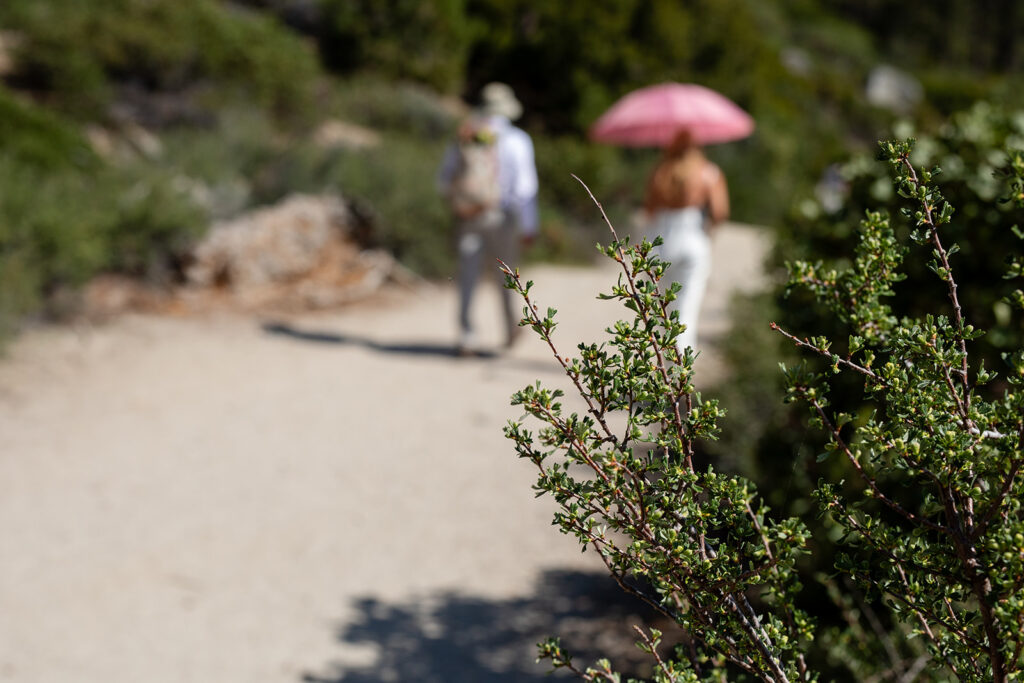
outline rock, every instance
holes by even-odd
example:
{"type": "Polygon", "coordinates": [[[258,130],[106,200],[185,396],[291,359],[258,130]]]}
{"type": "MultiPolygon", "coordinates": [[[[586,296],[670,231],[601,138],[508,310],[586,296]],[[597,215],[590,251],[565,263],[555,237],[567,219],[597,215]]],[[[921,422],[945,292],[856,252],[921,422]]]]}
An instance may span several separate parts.
{"type": "Polygon", "coordinates": [[[813,60],[806,50],[794,46],[790,46],[783,49],[780,53],[780,61],[784,67],[790,74],[801,77],[808,77],[812,74],[814,67],[813,60]]]}
{"type": "Polygon", "coordinates": [[[171,297],[170,292],[137,279],[115,274],[102,274],[92,279],[83,289],[79,296],[78,313],[90,320],[104,320],[128,310],[153,312],[166,310],[171,297]]]}
{"type": "Polygon", "coordinates": [[[150,159],[157,159],[163,155],[163,144],[158,136],[147,130],[141,126],[133,123],[129,123],[124,126],[123,135],[130,145],[140,154],[144,157],[150,159]]]}
{"type": "Polygon", "coordinates": [[[330,119],[321,124],[313,134],[314,142],[321,146],[330,148],[335,147],[362,148],[373,147],[380,143],[380,135],[374,130],[336,119],[330,119]]]}
{"type": "Polygon", "coordinates": [[[153,160],[160,158],[163,154],[163,144],[158,136],[139,125],[128,122],[114,130],[95,124],[87,124],[84,128],[84,134],[93,150],[98,155],[105,159],[116,162],[129,161],[141,157],[153,160]]]}
{"type": "Polygon", "coordinates": [[[15,56],[17,49],[24,41],[23,35],[10,31],[0,31],[0,77],[7,76],[13,74],[17,66],[15,56]]]}
{"type": "Polygon", "coordinates": [[[301,311],[345,305],[371,296],[388,283],[406,286],[421,285],[416,276],[401,268],[387,251],[364,249],[359,238],[359,218],[336,196],[293,195],[276,205],[252,211],[214,224],[205,238],[194,249],[184,273],[185,286],[159,287],[126,276],[102,275],[92,280],[68,305],[69,312],[93,320],[105,320],[127,311],[172,314],[183,314],[216,311],[301,311]]]}
{"type": "Polygon", "coordinates": [[[302,310],[335,306],[361,299],[378,290],[386,281],[407,282],[409,277],[396,265],[392,255],[380,250],[363,250],[354,234],[355,218],[338,197],[295,195],[278,204],[215,224],[192,254],[193,262],[185,271],[190,291],[183,293],[191,308],[205,308],[204,301],[216,300],[223,305],[223,293],[229,294],[230,304],[237,308],[280,308],[302,310]],[[220,299],[208,293],[221,293],[220,299]]]}
{"type": "Polygon", "coordinates": [[[347,215],[344,204],[336,198],[295,195],[272,207],[257,210],[226,221],[215,223],[206,237],[193,251],[193,262],[186,270],[186,278],[191,285],[203,287],[225,285],[235,290],[294,279],[310,272],[316,267],[333,233],[344,231],[347,215]]]}
{"type": "Polygon", "coordinates": [[[898,114],[909,114],[923,97],[923,89],[919,81],[909,73],[888,65],[878,65],[870,72],[866,87],[866,99],[875,106],[886,109],[898,114]]]}
{"type": "Polygon", "coordinates": [[[87,124],[84,129],[85,136],[91,147],[96,154],[106,160],[112,160],[116,158],[119,153],[117,140],[107,129],[95,124],[87,124]]]}

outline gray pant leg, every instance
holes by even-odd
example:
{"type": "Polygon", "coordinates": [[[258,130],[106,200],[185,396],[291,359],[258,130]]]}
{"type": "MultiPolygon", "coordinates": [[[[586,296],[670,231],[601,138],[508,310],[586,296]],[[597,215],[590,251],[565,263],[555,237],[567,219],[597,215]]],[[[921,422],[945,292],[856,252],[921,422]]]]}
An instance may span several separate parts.
{"type": "Polygon", "coordinates": [[[460,225],[457,247],[458,251],[458,280],[460,301],[459,310],[460,344],[468,343],[472,336],[472,325],[470,311],[474,292],[479,276],[486,245],[484,237],[477,231],[466,225],[460,225]]]}
{"type": "MultiPolygon", "coordinates": [[[[520,255],[520,233],[518,223],[512,214],[507,214],[504,222],[500,229],[492,233],[490,241],[491,253],[513,269],[517,267],[520,255]]],[[[496,261],[493,267],[501,290],[501,296],[506,333],[506,339],[510,341],[513,336],[518,332],[518,325],[521,315],[518,295],[512,291],[504,287],[504,277],[496,261]]]]}

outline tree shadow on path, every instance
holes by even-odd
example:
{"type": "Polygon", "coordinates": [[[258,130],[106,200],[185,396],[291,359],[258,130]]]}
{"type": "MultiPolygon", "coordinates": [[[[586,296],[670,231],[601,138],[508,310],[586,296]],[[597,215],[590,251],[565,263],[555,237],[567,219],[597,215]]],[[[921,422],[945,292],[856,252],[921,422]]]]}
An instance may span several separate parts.
{"type": "Polygon", "coordinates": [[[536,663],[536,644],[549,636],[559,636],[579,667],[586,666],[607,655],[617,669],[636,675],[650,674],[646,658],[633,644],[638,638],[631,626],[649,624],[665,626],[644,604],[623,592],[607,574],[553,570],[540,575],[533,595],[505,600],[492,600],[449,592],[392,605],[371,597],[357,600],[358,618],[340,629],[338,639],[345,644],[375,649],[373,663],[359,666],[333,665],[333,671],[325,674],[306,673],[302,679],[305,683],[383,683],[388,682],[447,683],[534,683],[571,676],[563,671],[550,676],[548,662],[536,663]]]}

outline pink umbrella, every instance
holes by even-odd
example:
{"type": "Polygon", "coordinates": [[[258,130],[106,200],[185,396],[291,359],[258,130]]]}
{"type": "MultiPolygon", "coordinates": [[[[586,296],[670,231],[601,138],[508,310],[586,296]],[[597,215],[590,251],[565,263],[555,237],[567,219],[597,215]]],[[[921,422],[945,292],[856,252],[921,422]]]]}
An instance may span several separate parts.
{"type": "Polygon", "coordinates": [[[753,119],[729,99],[714,91],[696,84],[667,83],[639,89],[628,94],[618,101],[594,123],[590,130],[592,140],[631,146],[668,146],[682,127],[690,130],[696,144],[709,144],[736,140],[749,136],[755,127],[753,119]]]}

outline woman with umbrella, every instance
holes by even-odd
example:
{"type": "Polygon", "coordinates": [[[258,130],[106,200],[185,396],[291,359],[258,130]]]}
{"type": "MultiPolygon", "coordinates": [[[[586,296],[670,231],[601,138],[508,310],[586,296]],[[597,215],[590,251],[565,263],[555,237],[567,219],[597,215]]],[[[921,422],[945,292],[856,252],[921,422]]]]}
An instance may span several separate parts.
{"type": "Polygon", "coordinates": [[[752,118],[724,96],[698,85],[669,83],[634,91],[617,102],[591,127],[591,137],[595,140],[633,146],[662,146],[664,151],[647,184],[644,205],[652,238],[661,236],[663,243],[658,249],[658,256],[671,264],[663,277],[668,282],[679,282],[682,288],[674,304],[686,329],[676,341],[680,351],[696,346],[698,314],[710,271],[710,231],[729,216],[729,204],[726,180],[719,168],[704,156],[700,145],[736,140],[750,135],[754,126],[752,118]]]}
{"type": "Polygon", "coordinates": [[[709,275],[711,251],[710,234],[715,226],[728,218],[729,204],[726,180],[719,168],[705,157],[689,129],[684,128],[679,131],[667,147],[648,181],[644,203],[651,238],[661,237],[663,243],[657,249],[657,256],[671,264],[666,270],[664,277],[669,282],[679,282],[682,288],[674,304],[686,329],[676,340],[681,353],[687,346],[696,348],[698,315],[709,275]]]}

